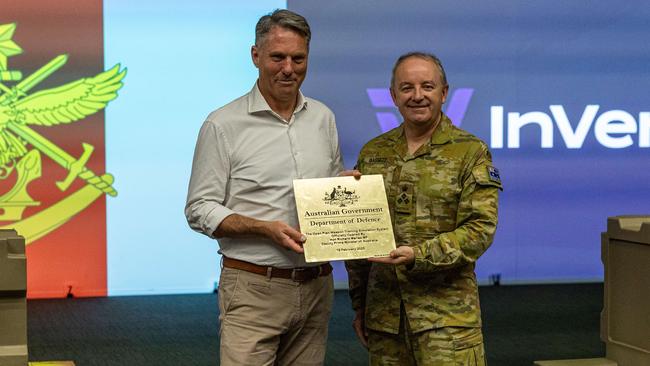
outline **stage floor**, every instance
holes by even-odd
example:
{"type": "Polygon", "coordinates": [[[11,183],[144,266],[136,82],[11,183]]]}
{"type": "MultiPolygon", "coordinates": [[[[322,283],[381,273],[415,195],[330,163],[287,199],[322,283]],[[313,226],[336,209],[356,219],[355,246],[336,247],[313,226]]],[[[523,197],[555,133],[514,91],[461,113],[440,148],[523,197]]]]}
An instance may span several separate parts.
{"type": "MultiPolygon", "coordinates": [[[[78,299],[28,300],[28,344],[30,361],[70,360],[82,366],[114,366],[135,365],[139,366],[218,365],[219,342],[217,329],[218,315],[216,294],[200,294],[194,295],[140,296],[78,299]]],[[[603,284],[571,284],[567,285],[488,286],[479,288],[483,316],[485,341],[488,363],[492,366],[532,366],[534,360],[548,360],[604,357],[605,348],[599,337],[599,320],[603,299],[603,284]]],[[[357,341],[351,327],[352,313],[347,291],[336,291],[325,365],[332,366],[344,366],[367,365],[367,352],[357,341]]]]}

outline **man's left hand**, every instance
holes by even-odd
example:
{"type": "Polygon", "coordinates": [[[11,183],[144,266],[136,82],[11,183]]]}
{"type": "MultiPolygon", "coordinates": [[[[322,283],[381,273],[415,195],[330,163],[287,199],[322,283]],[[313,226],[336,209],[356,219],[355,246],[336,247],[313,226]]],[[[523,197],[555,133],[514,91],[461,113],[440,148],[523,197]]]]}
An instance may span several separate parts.
{"type": "Polygon", "coordinates": [[[401,265],[399,264],[409,265],[413,264],[415,260],[415,254],[413,250],[410,246],[405,245],[396,248],[396,249],[391,251],[388,257],[375,257],[367,259],[372,262],[388,264],[401,265]]]}

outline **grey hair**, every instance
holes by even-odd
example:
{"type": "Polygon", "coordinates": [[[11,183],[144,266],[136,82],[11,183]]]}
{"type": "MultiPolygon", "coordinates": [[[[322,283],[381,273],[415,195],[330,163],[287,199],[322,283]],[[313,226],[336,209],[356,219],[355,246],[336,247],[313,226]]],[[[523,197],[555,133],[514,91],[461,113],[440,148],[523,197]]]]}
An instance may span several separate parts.
{"type": "Polygon", "coordinates": [[[409,52],[402,55],[398,58],[393,67],[392,72],[390,86],[393,87],[395,78],[396,71],[400,64],[404,62],[406,59],[414,57],[429,61],[435,64],[439,68],[442,77],[443,87],[448,85],[446,74],[442,64],[439,58],[433,54],[425,52],[417,51],[412,51],[414,52],[409,52]]]}
{"type": "Polygon", "coordinates": [[[305,38],[308,50],[311,37],[311,31],[309,25],[304,17],[292,11],[284,9],[276,9],[276,10],[260,18],[256,25],[255,32],[255,44],[258,48],[274,26],[279,26],[295,32],[305,38]]]}

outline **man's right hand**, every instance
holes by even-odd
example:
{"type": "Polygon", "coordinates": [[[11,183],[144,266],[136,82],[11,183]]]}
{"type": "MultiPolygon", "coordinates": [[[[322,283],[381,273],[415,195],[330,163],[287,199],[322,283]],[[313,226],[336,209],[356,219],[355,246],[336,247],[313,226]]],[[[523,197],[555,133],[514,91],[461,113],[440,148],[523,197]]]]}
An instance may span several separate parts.
{"type": "Polygon", "coordinates": [[[267,237],[279,246],[297,253],[304,253],[303,245],[307,238],[302,233],[281,221],[267,221],[259,220],[237,214],[233,214],[228,216],[222,221],[213,234],[214,238],[229,237],[233,237],[247,235],[258,235],[267,237]]]}
{"type": "Polygon", "coordinates": [[[368,336],[367,331],[365,327],[365,310],[360,309],[355,311],[355,316],[352,323],[353,328],[359,340],[364,347],[368,350],[368,336]]]}
{"type": "Polygon", "coordinates": [[[307,238],[300,232],[283,222],[279,221],[261,221],[260,224],[262,233],[280,246],[288,250],[291,250],[297,253],[304,253],[303,245],[307,238]]]}

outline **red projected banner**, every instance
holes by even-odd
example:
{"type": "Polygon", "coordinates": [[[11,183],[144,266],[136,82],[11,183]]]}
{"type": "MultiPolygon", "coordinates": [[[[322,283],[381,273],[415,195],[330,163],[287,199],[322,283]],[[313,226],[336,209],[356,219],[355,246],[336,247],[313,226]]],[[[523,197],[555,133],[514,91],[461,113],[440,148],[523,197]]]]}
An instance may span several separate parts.
{"type": "Polygon", "coordinates": [[[113,177],[105,171],[104,108],[112,100],[116,98],[126,72],[117,65],[105,71],[103,63],[102,1],[72,0],[49,2],[35,0],[23,0],[4,3],[0,17],[0,227],[16,229],[27,240],[28,298],[78,296],[103,296],[107,295],[106,244],[106,199],[114,199],[117,193],[113,186],[113,177]]]}

